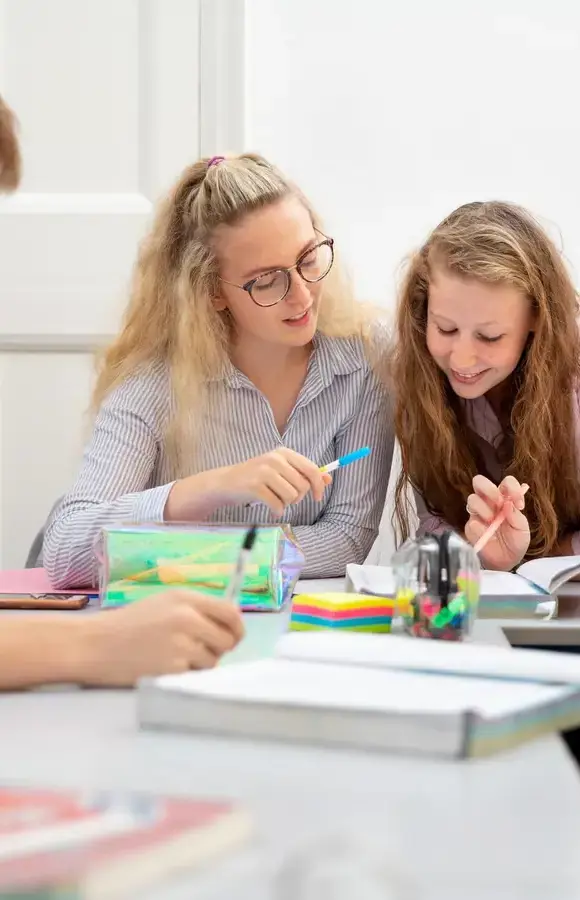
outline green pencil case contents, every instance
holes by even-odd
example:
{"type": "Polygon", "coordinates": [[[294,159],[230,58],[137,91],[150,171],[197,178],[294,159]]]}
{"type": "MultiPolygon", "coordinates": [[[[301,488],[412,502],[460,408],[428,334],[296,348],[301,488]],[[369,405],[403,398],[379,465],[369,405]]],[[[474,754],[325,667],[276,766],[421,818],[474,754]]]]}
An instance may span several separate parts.
{"type": "MultiPolygon", "coordinates": [[[[146,596],[172,588],[190,588],[210,596],[223,596],[237,561],[248,525],[191,524],[127,524],[106,528],[102,531],[97,548],[101,607],[122,606],[146,596]]],[[[257,537],[245,570],[245,575],[238,601],[243,610],[280,610],[290,598],[305,561],[304,556],[289,525],[259,526],[257,537]]]]}

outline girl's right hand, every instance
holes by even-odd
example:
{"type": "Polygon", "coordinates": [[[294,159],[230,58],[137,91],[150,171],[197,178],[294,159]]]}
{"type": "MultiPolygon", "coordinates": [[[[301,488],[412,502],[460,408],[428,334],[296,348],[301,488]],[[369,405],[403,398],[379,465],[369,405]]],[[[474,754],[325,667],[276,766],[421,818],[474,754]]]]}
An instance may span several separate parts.
{"type": "Polygon", "coordinates": [[[280,448],[239,464],[209,471],[177,481],[169,494],[165,511],[165,519],[169,521],[184,521],[199,516],[201,506],[208,512],[219,507],[244,503],[261,502],[267,505],[275,515],[282,516],[286,507],[300,502],[310,492],[317,503],[321,501],[326,487],[332,480],[330,475],[321,473],[317,465],[302,455],[288,448],[280,448]]]}
{"type": "Polygon", "coordinates": [[[474,546],[498,513],[505,508],[505,519],[495,534],[481,551],[480,557],[485,567],[490,569],[509,571],[520,563],[528,549],[530,541],[530,531],[528,522],[524,512],[526,486],[521,484],[512,476],[505,477],[499,487],[482,475],[476,475],[473,480],[473,493],[468,497],[467,508],[469,519],[465,528],[465,537],[474,546]]]}

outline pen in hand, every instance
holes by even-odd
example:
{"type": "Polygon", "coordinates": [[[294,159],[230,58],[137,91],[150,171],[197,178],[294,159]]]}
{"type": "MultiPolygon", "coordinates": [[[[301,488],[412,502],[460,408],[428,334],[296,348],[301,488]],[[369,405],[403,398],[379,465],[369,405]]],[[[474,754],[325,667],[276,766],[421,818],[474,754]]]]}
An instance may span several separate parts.
{"type": "MultiPolygon", "coordinates": [[[[474,546],[474,550],[478,555],[482,551],[504,522],[508,511],[508,504],[512,502],[512,501],[506,498],[501,509],[496,515],[486,530],[481,536],[474,546]]],[[[528,484],[522,484],[522,494],[525,495],[529,488],[528,484]]]]}
{"type": "Polygon", "coordinates": [[[247,563],[251,555],[252,551],[257,535],[258,527],[254,525],[249,529],[245,535],[241,549],[236,562],[235,568],[225,591],[224,598],[228,602],[235,603],[241,591],[242,587],[247,563]]]}
{"type": "MultiPolygon", "coordinates": [[[[357,450],[345,455],[330,463],[319,467],[319,471],[323,474],[328,474],[336,470],[368,456],[371,452],[371,448],[367,447],[362,447],[357,450]]],[[[261,501],[253,501],[246,504],[246,508],[254,507],[260,505],[261,501]]]]}

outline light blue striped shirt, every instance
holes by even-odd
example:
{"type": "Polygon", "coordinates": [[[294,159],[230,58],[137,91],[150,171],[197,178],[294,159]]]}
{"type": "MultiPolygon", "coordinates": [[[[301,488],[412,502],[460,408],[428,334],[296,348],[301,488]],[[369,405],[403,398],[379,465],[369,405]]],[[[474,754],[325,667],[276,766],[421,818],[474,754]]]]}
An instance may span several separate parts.
{"type": "MultiPolygon", "coordinates": [[[[293,449],[321,466],[365,445],[373,448],[370,456],[334,473],[333,482],[319,504],[310,495],[287,509],[283,520],[291,524],[306,557],[304,577],[342,577],[348,562],[363,563],[378,532],[388,483],[394,443],[390,403],[369,367],[359,338],[336,339],[317,335],[306,378],[283,435],[278,432],[269,403],[248,378],[232,366],[227,378],[209,384],[208,412],[204,417],[194,472],[236,464],[283,446],[293,449]]],[[[95,585],[98,572],[93,548],[103,527],[121,522],[162,521],[165,504],[173,482],[165,447],[165,436],[172,405],[171,388],[166,364],[160,363],[132,377],[110,393],[100,409],[76,482],[51,515],[44,539],[43,562],[56,589],[95,585]]],[[[220,508],[209,517],[209,521],[270,523],[276,521],[266,506],[220,508]]]]}

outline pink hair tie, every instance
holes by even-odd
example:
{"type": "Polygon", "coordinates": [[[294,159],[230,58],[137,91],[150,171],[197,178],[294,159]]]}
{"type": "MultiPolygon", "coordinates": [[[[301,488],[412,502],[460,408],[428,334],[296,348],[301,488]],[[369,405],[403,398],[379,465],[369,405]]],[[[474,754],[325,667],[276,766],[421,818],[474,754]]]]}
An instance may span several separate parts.
{"type": "Polygon", "coordinates": [[[223,161],[225,161],[225,157],[223,156],[213,156],[209,161],[207,165],[208,169],[214,165],[216,165],[223,161]]]}

